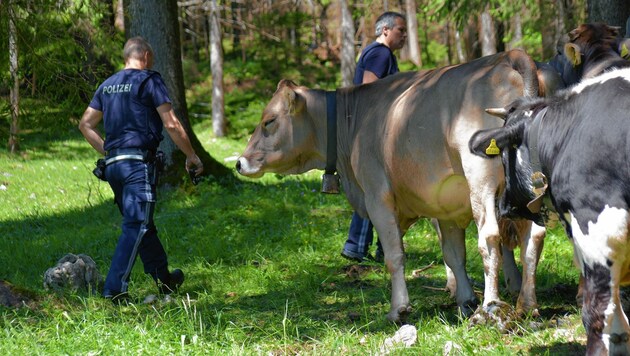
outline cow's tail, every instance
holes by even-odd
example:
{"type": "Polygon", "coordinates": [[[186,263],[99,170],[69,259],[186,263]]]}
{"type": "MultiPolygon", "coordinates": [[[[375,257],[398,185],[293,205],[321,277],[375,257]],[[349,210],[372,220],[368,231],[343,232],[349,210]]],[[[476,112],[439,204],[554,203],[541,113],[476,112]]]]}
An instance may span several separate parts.
{"type": "Polygon", "coordinates": [[[498,222],[502,245],[507,248],[511,250],[515,249],[519,244],[519,239],[520,237],[518,224],[514,221],[506,218],[500,218],[498,222]]]}
{"type": "Polygon", "coordinates": [[[536,97],[541,96],[539,92],[540,88],[536,64],[532,58],[524,51],[520,49],[514,49],[509,51],[508,55],[512,65],[512,68],[518,72],[523,79],[524,87],[524,97],[536,97]]]}

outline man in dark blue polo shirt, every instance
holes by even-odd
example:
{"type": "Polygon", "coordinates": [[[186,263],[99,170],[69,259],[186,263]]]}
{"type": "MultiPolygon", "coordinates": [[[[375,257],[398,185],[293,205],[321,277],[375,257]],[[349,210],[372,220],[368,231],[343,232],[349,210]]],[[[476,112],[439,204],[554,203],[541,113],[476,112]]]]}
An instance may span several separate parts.
{"type": "Polygon", "coordinates": [[[173,111],[167,89],[159,73],[149,70],[153,63],[153,51],[148,42],[139,36],[127,40],[123,50],[125,65],[124,69],[114,74],[100,85],[82,117],[79,128],[91,146],[104,156],[106,164],[104,175],[115,195],[115,201],[123,217],[122,229],[104,286],[103,296],[117,302],[128,300],[127,292],[130,274],[137,255],[141,257],[145,273],[150,274],[157,283],[161,292],[168,294],[174,291],[183,283],[184,275],[179,268],[169,273],[167,256],[157,234],[153,219],[155,205],[158,168],[157,149],[162,138],[163,127],[186,156],[186,170],[195,169],[196,176],[203,172],[203,165],[193,148],[183,127],[173,111]],[[97,127],[102,119],[105,132],[104,140],[97,127]]]}
{"type": "MultiPolygon", "coordinates": [[[[407,38],[406,19],[398,12],[384,12],[377,20],[375,24],[375,32],[377,39],[363,50],[357,63],[354,80],[354,85],[369,83],[395,73],[399,71],[396,58],[393,51],[403,47],[407,38]]],[[[354,212],[352,218],[347,240],[341,253],[343,257],[361,262],[368,257],[368,250],[373,240],[373,226],[370,220],[361,216],[354,212]]],[[[375,260],[381,261],[384,256],[379,242],[375,260]]]]}

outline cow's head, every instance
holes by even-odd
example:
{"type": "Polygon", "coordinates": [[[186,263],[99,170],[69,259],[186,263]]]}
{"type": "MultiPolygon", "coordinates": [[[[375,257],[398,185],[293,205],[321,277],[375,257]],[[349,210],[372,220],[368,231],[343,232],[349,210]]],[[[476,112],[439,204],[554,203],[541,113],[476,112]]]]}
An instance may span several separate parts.
{"type": "Polygon", "coordinates": [[[575,29],[569,32],[569,42],[565,43],[564,50],[565,55],[576,71],[580,78],[587,73],[583,73],[584,68],[588,62],[595,62],[601,59],[603,54],[613,54],[617,56],[621,59],[620,55],[623,50],[625,42],[619,36],[620,27],[611,26],[601,23],[594,23],[592,24],[582,24],[575,29]]]}
{"type": "Polygon", "coordinates": [[[505,188],[499,201],[499,211],[502,216],[513,218],[522,218],[534,221],[540,225],[544,225],[540,209],[544,194],[546,178],[532,168],[530,152],[528,145],[529,133],[533,117],[543,109],[543,99],[532,99],[520,98],[504,108],[485,110],[490,114],[504,118],[506,123],[503,127],[478,131],[471,138],[469,142],[469,149],[474,154],[486,158],[501,157],[504,168],[506,183],[505,188]]]}
{"type": "Polygon", "coordinates": [[[237,171],[243,175],[256,178],[260,177],[266,172],[273,172],[285,174],[295,174],[302,173],[314,168],[316,152],[315,147],[316,135],[307,111],[306,98],[302,95],[306,89],[298,86],[290,80],[281,80],[271,100],[264,109],[261,121],[255,129],[243,154],[238,159],[236,166],[237,171]]]}

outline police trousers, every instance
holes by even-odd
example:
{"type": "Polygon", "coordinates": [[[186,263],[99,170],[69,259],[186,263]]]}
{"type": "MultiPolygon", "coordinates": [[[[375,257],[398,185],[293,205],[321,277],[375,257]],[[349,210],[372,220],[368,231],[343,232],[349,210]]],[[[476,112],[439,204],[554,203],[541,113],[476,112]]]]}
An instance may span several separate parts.
{"type": "Polygon", "coordinates": [[[156,192],[154,163],[135,159],[120,159],[108,164],[105,169],[105,175],[109,184],[115,195],[115,201],[122,215],[122,230],[112,258],[111,265],[105,281],[103,295],[107,297],[127,292],[130,275],[137,255],[139,255],[144,267],[145,273],[150,274],[154,280],[168,280],[168,267],[167,256],[158,236],[153,218],[156,201],[156,192]]]}

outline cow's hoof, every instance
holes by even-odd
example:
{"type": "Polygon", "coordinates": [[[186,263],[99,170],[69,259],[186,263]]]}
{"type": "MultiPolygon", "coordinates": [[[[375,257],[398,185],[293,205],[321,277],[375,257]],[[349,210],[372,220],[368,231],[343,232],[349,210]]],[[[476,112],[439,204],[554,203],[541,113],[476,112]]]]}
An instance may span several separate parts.
{"type": "Polygon", "coordinates": [[[478,307],[479,303],[479,300],[475,299],[474,300],[470,300],[465,302],[461,305],[458,307],[461,314],[464,318],[469,318],[475,312],[478,307]]]}
{"type": "Polygon", "coordinates": [[[399,306],[396,310],[392,309],[387,315],[387,319],[392,322],[397,323],[404,323],[409,315],[410,315],[412,311],[412,307],[409,305],[401,305],[403,306],[399,306]]]}
{"type": "Polygon", "coordinates": [[[536,307],[532,307],[528,308],[517,308],[516,312],[516,316],[520,318],[533,318],[535,319],[540,317],[540,313],[536,307]]]}
{"type": "Polygon", "coordinates": [[[507,332],[513,329],[515,320],[518,319],[514,308],[505,302],[499,301],[493,301],[484,307],[480,307],[470,319],[470,325],[495,325],[501,332],[507,332]]]}

